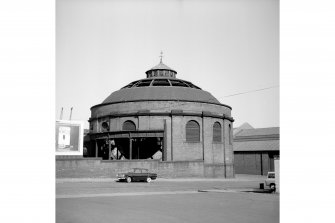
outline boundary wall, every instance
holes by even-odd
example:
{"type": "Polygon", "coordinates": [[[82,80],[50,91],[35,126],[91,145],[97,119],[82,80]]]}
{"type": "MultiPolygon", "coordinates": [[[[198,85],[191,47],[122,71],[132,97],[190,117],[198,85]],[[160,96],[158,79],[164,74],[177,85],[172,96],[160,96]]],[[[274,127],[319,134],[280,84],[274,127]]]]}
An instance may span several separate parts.
{"type": "Polygon", "coordinates": [[[228,174],[231,167],[223,165],[216,165],[204,164],[203,160],[195,161],[170,161],[148,160],[130,160],[125,161],[121,160],[103,160],[99,158],[65,157],[56,157],[56,178],[116,178],[116,174],[122,172],[126,172],[133,168],[146,168],[153,172],[157,173],[159,178],[197,177],[208,177],[231,178],[235,176],[232,174],[228,174]]]}

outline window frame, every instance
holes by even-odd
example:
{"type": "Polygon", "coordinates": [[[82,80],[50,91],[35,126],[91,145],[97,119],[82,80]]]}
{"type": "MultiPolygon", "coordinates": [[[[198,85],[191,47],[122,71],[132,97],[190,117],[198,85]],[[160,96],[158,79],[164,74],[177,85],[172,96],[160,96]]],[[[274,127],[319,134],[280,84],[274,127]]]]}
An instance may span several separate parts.
{"type": "Polygon", "coordinates": [[[131,120],[127,120],[123,122],[122,127],[122,131],[136,131],[136,126],[136,124],[131,120]],[[126,122],[133,124],[133,125],[135,128],[135,129],[130,129],[132,130],[126,129],[125,128],[125,123],[128,123],[126,122]]]}
{"type": "Polygon", "coordinates": [[[190,120],[186,123],[185,128],[185,134],[186,142],[191,143],[197,143],[201,142],[200,125],[196,120],[190,120]],[[196,132],[197,136],[196,134],[196,138],[195,140],[195,136],[189,135],[194,133],[190,132],[191,131],[195,131],[194,128],[195,130],[194,126],[198,127],[197,128],[196,132]],[[197,124],[193,126],[193,128],[192,129],[192,125],[190,129],[190,123],[194,123],[197,124]]]}
{"type": "Polygon", "coordinates": [[[231,142],[233,141],[232,136],[232,129],[231,124],[228,124],[228,133],[229,141],[229,145],[230,145],[234,144],[231,142]]]}
{"type": "Polygon", "coordinates": [[[212,141],[216,143],[221,143],[222,141],[222,127],[220,123],[221,122],[216,121],[215,123],[214,121],[213,128],[213,134],[212,141]],[[219,134],[215,133],[215,131],[219,131],[219,134]],[[218,139],[217,141],[218,138],[215,137],[215,136],[219,136],[219,141],[218,139]],[[215,128],[215,126],[217,123],[217,128],[215,128]]]}

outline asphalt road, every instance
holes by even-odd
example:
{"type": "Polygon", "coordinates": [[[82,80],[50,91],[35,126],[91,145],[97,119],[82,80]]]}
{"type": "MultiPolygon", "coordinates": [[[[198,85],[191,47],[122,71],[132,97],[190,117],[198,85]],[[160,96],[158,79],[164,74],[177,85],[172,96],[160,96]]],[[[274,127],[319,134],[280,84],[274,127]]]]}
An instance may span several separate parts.
{"type": "Polygon", "coordinates": [[[192,190],[215,189],[235,189],[254,188],[258,188],[260,183],[264,183],[265,178],[250,178],[241,178],[225,180],[227,179],[159,179],[155,180],[150,183],[138,182],[134,182],[129,184],[124,182],[117,182],[114,180],[102,180],[100,181],[97,179],[91,181],[89,180],[83,182],[79,181],[64,180],[60,181],[56,184],[56,195],[76,194],[80,194],[113,193],[117,193],[159,191],[175,191],[192,190]]]}
{"type": "Polygon", "coordinates": [[[275,223],[279,222],[279,194],[268,194],[243,192],[239,192],[259,187],[259,179],[243,181],[239,180],[228,181],[212,180],[170,180],[158,180],[151,183],[120,183],[112,181],[106,182],[62,182],[56,184],[56,223],[114,222],[141,222],[145,223],[156,222],[162,223],[169,222],[204,222],[208,223],[212,222],[243,223],[275,223]],[[212,191],[210,192],[198,192],[201,191],[212,191]]]}

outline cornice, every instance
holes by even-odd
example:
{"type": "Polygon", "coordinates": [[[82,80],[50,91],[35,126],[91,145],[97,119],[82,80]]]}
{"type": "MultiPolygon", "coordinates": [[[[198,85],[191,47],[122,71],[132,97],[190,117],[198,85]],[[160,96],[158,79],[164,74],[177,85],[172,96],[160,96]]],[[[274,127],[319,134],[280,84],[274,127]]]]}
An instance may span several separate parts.
{"type": "Polygon", "coordinates": [[[182,110],[171,110],[171,112],[151,112],[148,110],[139,110],[141,111],[130,113],[124,113],[112,112],[107,115],[96,117],[91,118],[87,121],[91,121],[108,118],[129,117],[150,116],[170,116],[168,117],[177,116],[186,116],[207,117],[223,119],[226,119],[234,123],[234,119],[232,117],[224,115],[225,114],[220,115],[211,113],[212,112],[204,111],[200,113],[201,112],[186,112],[182,110]]]}

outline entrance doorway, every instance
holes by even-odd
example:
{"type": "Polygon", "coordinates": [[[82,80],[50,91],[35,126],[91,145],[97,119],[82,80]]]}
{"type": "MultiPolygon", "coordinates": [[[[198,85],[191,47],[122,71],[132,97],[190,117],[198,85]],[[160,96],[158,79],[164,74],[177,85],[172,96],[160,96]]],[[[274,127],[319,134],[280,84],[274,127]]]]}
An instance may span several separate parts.
{"type": "Polygon", "coordinates": [[[163,152],[163,137],[135,137],[133,138],[126,138],[114,139],[115,141],[115,145],[122,156],[121,155],[120,159],[128,159],[126,160],[135,159],[157,159],[162,160],[163,152]]]}
{"type": "Polygon", "coordinates": [[[126,131],[108,132],[92,134],[90,137],[90,144],[91,146],[89,154],[91,154],[96,157],[101,157],[107,160],[133,160],[152,159],[166,161],[166,152],[164,146],[164,130],[149,130],[143,131],[135,130],[133,131],[126,131]]]}

